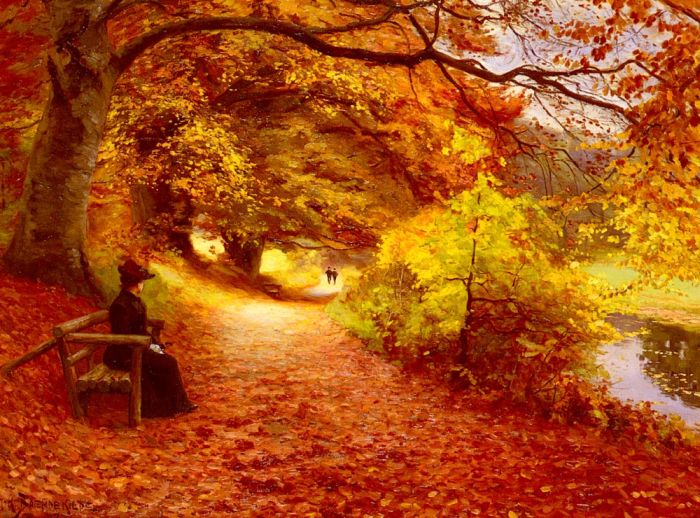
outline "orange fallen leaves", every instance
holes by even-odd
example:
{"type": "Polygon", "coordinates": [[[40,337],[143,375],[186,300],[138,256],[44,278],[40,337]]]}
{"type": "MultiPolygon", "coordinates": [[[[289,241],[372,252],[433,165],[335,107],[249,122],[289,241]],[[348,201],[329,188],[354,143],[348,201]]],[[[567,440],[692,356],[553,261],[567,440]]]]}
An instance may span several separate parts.
{"type": "MultiPolygon", "coordinates": [[[[265,318],[278,318],[297,331],[282,338],[268,326],[261,326],[259,317],[245,317],[234,308],[205,312],[187,305],[197,301],[178,300],[183,325],[165,327],[178,331],[167,336],[180,363],[189,392],[200,405],[198,412],[167,419],[146,419],[138,429],[126,428],[125,401],[118,396],[95,396],[87,424],[70,420],[57,358],[54,352],[19,369],[12,380],[0,380],[0,446],[0,506],[33,498],[35,511],[52,504],[80,506],[87,514],[149,516],[157,513],[252,516],[377,516],[546,516],[553,513],[605,516],[695,516],[700,512],[700,457],[694,449],[670,450],[582,427],[563,426],[505,408],[497,398],[449,391],[434,380],[405,374],[364,350],[360,343],[341,334],[316,305],[250,300],[246,304],[248,316],[256,307],[265,318]]],[[[51,324],[92,310],[90,303],[55,290],[0,274],[0,362],[18,356],[43,339],[51,324]]]]}

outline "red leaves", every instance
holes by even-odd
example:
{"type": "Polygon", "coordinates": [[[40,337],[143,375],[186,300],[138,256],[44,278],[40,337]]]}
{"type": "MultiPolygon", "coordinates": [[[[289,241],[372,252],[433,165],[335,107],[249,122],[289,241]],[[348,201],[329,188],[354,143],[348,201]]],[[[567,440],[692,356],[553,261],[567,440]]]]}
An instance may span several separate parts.
{"type": "Polygon", "coordinates": [[[195,431],[196,435],[206,440],[207,439],[211,437],[214,433],[214,429],[213,431],[210,427],[204,426],[199,426],[195,431]]]}
{"type": "MultiPolygon", "coordinates": [[[[180,362],[188,389],[201,408],[197,412],[170,419],[146,419],[137,431],[124,427],[124,401],[115,396],[96,397],[91,404],[90,426],[67,419],[65,400],[48,402],[49,391],[63,394],[62,377],[54,355],[21,368],[12,382],[0,381],[0,398],[5,418],[0,417],[0,444],[7,445],[0,457],[0,500],[26,494],[42,502],[70,505],[88,501],[91,515],[147,515],[156,509],[167,514],[344,516],[380,513],[385,516],[466,516],[475,510],[486,516],[515,514],[540,516],[549,513],[604,515],[692,515],[699,507],[693,497],[700,486],[700,465],[696,451],[678,450],[653,454],[641,443],[577,427],[566,427],[519,413],[496,399],[474,394],[451,394],[438,381],[418,376],[410,378],[341,333],[316,306],[251,300],[234,305],[201,308],[182,298],[172,302],[186,318],[176,334],[167,335],[180,362]],[[279,331],[280,325],[295,333],[279,331]]],[[[0,352],[14,355],[32,346],[53,322],[91,310],[88,302],[33,283],[0,276],[0,352]],[[4,336],[21,337],[26,343],[18,345],[4,336]]],[[[640,415],[630,414],[626,417],[639,431],[650,425],[640,415]]]]}
{"type": "Polygon", "coordinates": [[[252,450],[255,446],[254,442],[249,440],[248,440],[239,439],[235,440],[234,445],[235,449],[243,451],[252,450]]]}
{"type": "Polygon", "coordinates": [[[222,467],[228,470],[235,471],[243,470],[247,467],[244,463],[240,461],[238,457],[234,456],[230,459],[227,459],[223,464],[222,462],[222,467]]]}
{"type": "Polygon", "coordinates": [[[279,480],[270,478],[271,479],[258,479],[250,477],[242,477],[239,482],[249,492],[257,494],[269,494],[280,490],[285,486],[279,480]]]}
{"type": "Polygon", "coordinates": [[[232,418],[224,420],[224,424],[229,428],[235,429],[252,423],[253,421],[250,419],[244,419],[238,416],[232,418]]]}

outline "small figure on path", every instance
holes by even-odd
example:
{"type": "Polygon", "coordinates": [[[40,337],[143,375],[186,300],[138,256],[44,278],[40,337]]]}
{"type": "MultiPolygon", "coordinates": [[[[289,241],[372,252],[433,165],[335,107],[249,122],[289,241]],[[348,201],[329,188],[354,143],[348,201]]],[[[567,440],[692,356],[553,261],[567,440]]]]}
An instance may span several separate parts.
{"type": "Polygon", "coordinates": [[[336,269],[335,266],[332,270],[331,274],[334,286],[336,283],[336,281],[339,274],[336,269]]]}
{"type": "Polygon", "coordinates": [[[331,281],[333,277],[333,271],[332,271],[330,266],[328,266],[326,271],[325,272],[327,279],[328,284],[331,284],[331,281]]]}
{"type": "MultiPolygon", "coordinates": [[[[143,352],[142,377],[142,416],[147,417],[167,417],[182,412],[190,412],[198,407],[187,396],[176,359],[163,351],[161,345],[155,344],[143,352]]],[[[156,276],[129,258],[118,267],[121,283],[121,291],[109,308],[109,318],[113,334],[124,334],[147,335],[147,313],[145,304],[139,297],[145,281],[156,276]]],[[[109,346],[104,353],[103,361],[108,367],[119,370],[129,370],[131,366],[131,350],[125,347],[109,346]]]]}

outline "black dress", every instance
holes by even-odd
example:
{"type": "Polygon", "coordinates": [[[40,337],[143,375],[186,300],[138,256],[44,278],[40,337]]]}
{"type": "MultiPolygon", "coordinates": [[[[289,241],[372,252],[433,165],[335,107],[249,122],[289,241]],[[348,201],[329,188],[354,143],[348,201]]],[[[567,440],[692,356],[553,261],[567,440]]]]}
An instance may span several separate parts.
{"type": "MultiPolygon", "coordinates": [[[[142,416],[147,417],[166,417],[188,410],[192,405],[185,391],[177,362],[173,356],[146,349],[143,354],[142,387],[142,416]]],[[[122,290],[109,308],[109,318],[113,334],[130,334],[147,335],[147,317],[146,306],[138,296],[126,290],[122,290]]],[[[129,370],[131,366],[131,349],[123,346],[108,346],[102,360],[108,367],[121,370],[129,370]]]]}

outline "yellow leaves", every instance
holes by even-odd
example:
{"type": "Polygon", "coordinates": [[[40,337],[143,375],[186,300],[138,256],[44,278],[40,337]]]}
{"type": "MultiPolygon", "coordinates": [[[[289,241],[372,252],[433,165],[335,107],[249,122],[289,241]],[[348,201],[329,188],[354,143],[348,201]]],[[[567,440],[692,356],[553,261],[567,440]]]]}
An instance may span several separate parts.
{"type": "MultiPolygon", "coordinates": [[[[336,97],[348,99],[354,111],[367,115],[372,115],[370,105],[383,105],[390,104],[396,96],[395,86],[384,80],[383,72],[371,71],[357,63],[346,63],[341,66],[332,58],[324,57],[315,57],[311,60],[303,53],[292,57],[305,65],[291,68],[285,75],[286,84],[293,84],[307,90],[323,88],[333,90],[336,97]]],[[[334,116],[339,112],[334,104],[323,99],[319,98],[310,106],[329,116],[334,116]]]]}
{"type": "Polygon", "coordinates": [[[489,142],[490,138],[487,138],[487,134],[485,130],[475,125],[471,125],[467,127],[456,126],[452,121],[445,121],[445,127],[453,130],[452,140],[449,145],[443,147],[442,151],[443,155],[447,156],[455,154],[460,157],[466,165],[471,165],[491,155],[492,151],[489,142]]]}
{"type": "Polygon", "coordinates": [[[508,518],[519,518],[519,516],[515,511],[509,510],[508,513],[508,518]]]}
{"type": "Polygon", "coordinates": [[[191,189],[192,183],[192,178],[177,178],[170,183],[176,189],[186,191],[191,189]]]}
{"type": "Polygon", "coordinates": [[[124,487],[127,483],[128,479],[125,477],[117,477],[110,479],[110,485],[111,485],[117,489],[120,489],[124,487]]]}
{"type": "Polygon", "coordinates": [[[552,490],[552,486],[550,485],[545,485],[543,486],[542,486],[538,489],[543,493],[550,493],[552,490]]]}
{"type": "MultiPolygon", "coordinates": [[[[454,340],[459,334],[464,322],[468,281],[472,298],[497,300],[486,309],[504,319],[524,316],[531,312],[547,314],[550,319],[549,336],[542,339],[542,325],[525,318],[523,331],[509,338],[508,346],[522,363],[562,364],[562,359],[579,362],[581,357],[579,348],[609,337],[611,327],[601,320],[609,303],[598,297],[602,285],[588,282],[590,275],[576,262],[566,264],[557,248],[557,229],[537,201],[528,196],[509,197],[498,191],[498,181],[489,175],[481,173],[472,189],[446,201],[443,205],[426,209],[413,218],[402,223],[385,235],[380,248],[372,282],[362,289],[367,303],[357,308],[361,321],[371,320],[379,338],[391,337],[392,344],[412,349],[417,356],[427,349],[421,345],[454,340]]],[[[483,302],[477,302],[481,311],[485,310],[483,302]]]]}

